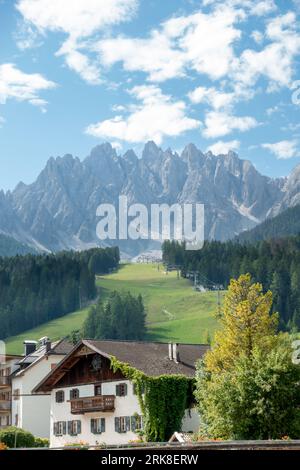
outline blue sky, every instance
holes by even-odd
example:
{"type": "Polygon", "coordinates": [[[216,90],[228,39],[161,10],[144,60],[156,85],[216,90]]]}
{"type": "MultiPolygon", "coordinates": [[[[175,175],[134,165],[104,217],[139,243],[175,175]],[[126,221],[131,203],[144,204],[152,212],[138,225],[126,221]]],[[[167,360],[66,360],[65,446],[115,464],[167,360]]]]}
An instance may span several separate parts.
{"type": "Polygon", "coordinates": [[[193,142],[202,150],[223,153],[233,149],[243,158],[250,159],[261,173],[273,176],[284,176],[300,162],[300,66],[300,0],[77,0],[0,0],[0,155],[1,161],[0,188],[12,190],[19,181],[32,182],[50,157],[70,153],[84,159],[94,145],[109,140],[121,154],[131,147],[140,155],[144,143],[151,138],[164,148],[170,147],[179,152],[188,142],[193,142]]]}

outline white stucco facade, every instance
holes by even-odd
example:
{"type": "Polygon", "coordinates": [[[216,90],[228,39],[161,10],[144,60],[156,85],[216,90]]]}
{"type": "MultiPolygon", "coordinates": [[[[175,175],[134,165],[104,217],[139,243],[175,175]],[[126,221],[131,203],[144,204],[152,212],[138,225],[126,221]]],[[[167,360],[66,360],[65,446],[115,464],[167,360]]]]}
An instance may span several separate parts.
{"type": "Polygon", "coordinates": [[[51,399],[50,395],[33,395],[32,390],[51,370],[55,365],[63,359],[64,355],[51,355],[44,356],[32,364],[23,371],[18,372],[12,379],[12,403],[11,424],[31,432],[35,437],[50,438],[50,403],[51,399]]]}
{"type": "Polygon", "coordinates": [[[12,393],[11,392],[11,382],[10,377],[15,373],[18,368],[17,363],[20,357],[16,356],[15,358],[6,357],[0,358],[0,428],[2,428],[11,425],[12,421],[11,410],[12,393]]]}
{"type": "MultiPolygon", "coordinates": [[[[127,395],[122,397],[118,396],[115,397],[115,407],[114,411],[106,412],[97,412],[81,414],[71,414],[70,391],[75,388],[78,389],[80,398],[94,396],[94,384],[83,385],[79,385],[63,388],[56,388],[52,390],[51,395],[50,428],[50,445],[52,448],[65,446],[66,444],[83,442],[92,445],[99,445],[104,444],[108,445],[121,444],[125,444],[138,439],[138,434],[131,429],[124,432],[120,432],[116,431],[115,418],[126,417],[141,416],[141,412],[137,395],[134,394],[134,388],[131,381],[116,381],[102,382],[102,395],[116,395],[116,385],[127,383],[127,395]],[[91,420],[98,418],[105,418],[105,431],[100,434],[94,434],[91,430],[91,420]],[[77,420],[81,422],[80,428],[81,432],[77,435],[73,436],[68,433],[68,422],[77,420]],[[65,433],[59,436],[54,435],[54,423],[65,423],[64,427],[65,433]],[[64,391],[64,400],[61,404],[56,402],[56,392],[64,391]]],[[[182,427],[182,431],[198,431],[199,421],[198,414],[192,409],[191,412],[187,411],[183,420],[182,427]]]]}

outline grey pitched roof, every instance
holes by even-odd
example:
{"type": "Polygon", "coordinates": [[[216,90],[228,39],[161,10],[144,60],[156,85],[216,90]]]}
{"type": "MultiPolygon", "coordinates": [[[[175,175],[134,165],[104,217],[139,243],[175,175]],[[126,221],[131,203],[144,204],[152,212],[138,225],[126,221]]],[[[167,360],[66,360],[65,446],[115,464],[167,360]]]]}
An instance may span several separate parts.
{"type": "Polygon", "coordinates": [[[23,374],[38,361],[42,359],[44,356],[55,355],[67,355],[73,349],[73,345],[66,340],[64,339],[52,343],[51,348],[47,353],[45,344],[32,353],[24,357],[24,355],[20,361],[16,363],[21,367],[15,372],[14,376],[18,376],[23,374]]]}
{"type": "Polygon", "coordinates": [[[187,344],[178,343],[179,361],[178,364],[168,359],[168,343],[147,342],[123,341],[83,340],[84,343],[100,353],[105,353],[109,356],[114,356],[120,361],[126,363],[143,372],[148,376],[156,376],[166,374],[181,374],[192,377],[195,373],[195,364],[209,349],[209,345],[187,344]]]}
{"type": "Polygon", "coordinates": [[[161,375],[173,375],[178,374],[193,377],[195,374],[195,364],[209,349],[209,345],[185,344],[178,344],[179,362],[177,363],[168,358],[168,343],[146,342],[136,341],[91,340],[83,340],[74,347],[70,353],[66,355],[56,367],[33,389],[33,393],[48,392],[55,387],[55,384],[63,377],[65,373],[71,369],[76,362],[76,357],[79,350],[85,347],[95,352],[108,358],[115,357],[121,362],[126,363],[142,372],[149,377],[153,377],[161,375]]]}
{"type": "Polygon", "coordinates": [[[66,340],[67,339],[63,339],[52,344],[52,346],[50,351],[48,354],[66,355],[67,354],[71,352],[74,347],[74,345],[66,340]]]}

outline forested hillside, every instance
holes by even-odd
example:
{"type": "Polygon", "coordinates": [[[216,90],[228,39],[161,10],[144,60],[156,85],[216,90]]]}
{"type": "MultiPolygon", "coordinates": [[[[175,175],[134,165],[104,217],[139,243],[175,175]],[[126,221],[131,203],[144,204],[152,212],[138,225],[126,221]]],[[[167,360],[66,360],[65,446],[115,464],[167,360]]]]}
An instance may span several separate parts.
{"type": "Polygon", "coordinates": [[[163,246],[163,260],[167,265],[180,266],[184,277],[191,273],[197,273],[199,282],[209,286],[213,283],[221,284],[226,288],[231,278],[236,278],[241,274],[250,273],[255,281],[262,283],[265,290],[270,289],[273,293],[273,310],[279,312],[281,329],[300,329],[300,236],[260,242],[251,245],[231,242],[206,242],[202,250],[196,251],[186,251],[184,246],[176,242],[165,242],[163,246]]]}
{"type": "Polygon", "coordinates": [[[107,248],[105,249],[93,249],[81,252],[62,252],[57,254],[16,256],[9,258],[0,258],[0,340],[37,326],[48,321],[62,316],[77,309],[85,303],[96,297],[95,274],[107,273],[119,264],[119,248],[107,248]]]}
{"type": "Polygon", "coordinates": [[[251,230],[241,233],[237,238],[238,241],[251,243],[262,240],[269,240],[273,238],[283,237],[300,234],[300,205],[296,206],[288,209],[273,218],[268,219],[262,223],[251,230]]]}
{"type": "Polygon", "coordinates": [[[18,255],[24,255],[29,253],[33,253],[36,251],[35,250],[26,245],[19,242],[12,237],[2,234],[0,234],[0,256],[2,257],[6,257],[18,255]]]}

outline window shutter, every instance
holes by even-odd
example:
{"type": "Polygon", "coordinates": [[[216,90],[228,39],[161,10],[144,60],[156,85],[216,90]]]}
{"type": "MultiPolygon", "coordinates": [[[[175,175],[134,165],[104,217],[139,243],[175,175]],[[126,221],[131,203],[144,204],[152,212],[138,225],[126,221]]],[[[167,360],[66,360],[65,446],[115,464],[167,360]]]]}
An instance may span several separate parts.
{"type": "Polygon", "coordinates": [[[120,433],[120,419],[117,417],[115,417],[115,431],[119,433],[120,433]]]}
{"type": "Polygon", "coordinates": [[[77,434],[81,434],[81,420],[78,420],[77,423],[77,434]]]}
{"type": "Polygon", "coordinates": [[[72,435],[72,421],[68,421],[68,434],[71,435],[72,435]]]}
{"type": "Polygon", "coordinates": [[[120,386],[118,383],[116,386],[116,396],[120,396],[120,386]]]}
{"type": "Polygon", "coordinates": [[[125,397],[128,393],[128,385],[127,384],[123,384],[124,390],[124,395],[125,397]]]}
{"type": "Polygon", "coordinates": [[[55,421],[53,424],[53,432],[54,436],[57,436],[57,424],[55,421]]]}
{"type": "Polygon", "coordinates": [[[125,418],[126,422],[126,431],[130,431],[130,417],[128,416],[125,418]]]}
{"type": "Polygon", "coordinates": [[[91,419],[91,433],[95,434],[95,419],[91,419]]]}
{"type": "Polygon", "coordinates": [[[64,420],[63,425],[63,433],[65,436],[66,432],[66,423],[64,420]]]}
{"type": "Polygon", "coordinates": [[[101,432],[104,433],[105,431],[105,418],[101,418],[101,432]]]}
{"type": "Polygon", "coordinates": [[[137,387],[136,383],[133,383],[133,394],[136,395],[137,395],[137,387]]]}
{"type": "Polygon", "coordinates": [[[133,416],[131,418],[131,428],[132,432],[135,432],[136,428],[136,418],[137,417],[133,416]]]}

